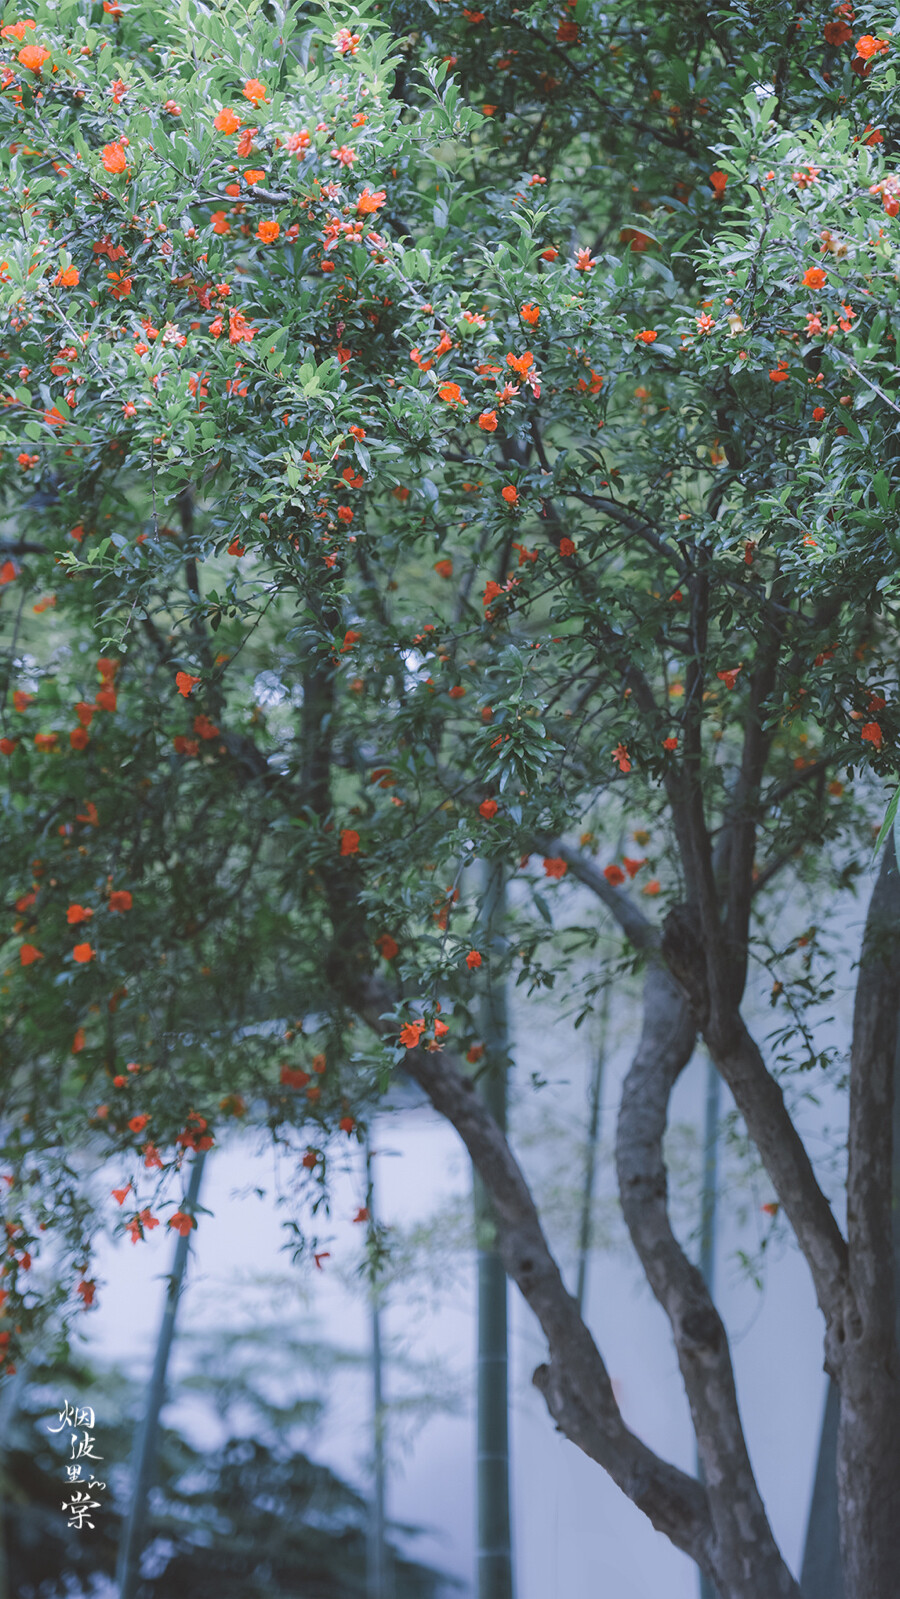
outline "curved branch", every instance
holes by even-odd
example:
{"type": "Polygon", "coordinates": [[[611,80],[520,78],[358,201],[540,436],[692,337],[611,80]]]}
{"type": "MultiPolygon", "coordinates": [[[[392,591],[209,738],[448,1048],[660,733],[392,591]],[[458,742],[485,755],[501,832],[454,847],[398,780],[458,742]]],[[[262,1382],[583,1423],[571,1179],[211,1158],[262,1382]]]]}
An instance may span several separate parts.
{"type": "Polygon", "coordinates": [[[562,858],[574,875],[589,888],[603,901],[635,948],[647,953],[658,951],[660,946],[660,931],[625,892],[612,886],[594,861],[584,855],[560,838],[537,834],[533,840],[534,848],[547,856],[562,858]]]}
{"type": "MultiPolygon", "coordinates": [[[[560,1430],[585,1453],[600,1464],[651,1522],[713,1578],[713,1533],[706,1492],[696,1480],[656,1455],[625,1426],[614,1396],[608,1371],[550,1252],[529,1188],[506,1138],[475,1091],[473,1083],[445,1053],[409,1050],[404,1065],[441,1115],[453,1125],[463,1141],[490,1200],[505,1268],[539,1321],[549,1345],[550,1362],[537,1370],[533,1378],[560,1430]]],[[[371,1027],[382,1035],[386,1029],[384,1014],[392,1010],[395,996],[377,976],[362,982],[357,1008],[371,1027]]]]}
{"type": "Polygon", "coordinates": [[[612,889],[592,861],[554,839],[553,848],[568,863],[570,870],[608,905],[636,948],[650,952],[660,947],[662,958],[692,1007],[713,1060],[726,1083],[767,1170],[809,1266],[819,1304],[829,1325],[843,1324],[848,1266],[847,1246],[828,1201],[817,1180],[808,1153],[786,1107],[782,1089],[769,1071],[736,1006],[723,1015],[709,1016],[707,955],[691,914],[683,906],[670,911],[660,944],[656,932],[625,896],[612,889]]]}
{"type": "Polygon", "coordinates": [[[671,1091],[693,1052],[697,1025],[683,994],[667,970],[654,963],[645,980],[643,1029],[637,1053],[624,1085],[617,1128],[616,1155],[619,1190],[626,1224],[650,1286],[669,1319],[690,1407],[715,1531],[718,1584],[730,1594],[749,1592],[799,1599],[799,1590],[781,1556],[771,1530],[749,1460],[738,1405],[726,1332],[701,1274],[684,1253],[671,1228],[667,1204],[667,1174],[662,1152],[671,1091]],[[752,1573],[753,1587],[746,1590],[747,1574],[752,1573]]]}

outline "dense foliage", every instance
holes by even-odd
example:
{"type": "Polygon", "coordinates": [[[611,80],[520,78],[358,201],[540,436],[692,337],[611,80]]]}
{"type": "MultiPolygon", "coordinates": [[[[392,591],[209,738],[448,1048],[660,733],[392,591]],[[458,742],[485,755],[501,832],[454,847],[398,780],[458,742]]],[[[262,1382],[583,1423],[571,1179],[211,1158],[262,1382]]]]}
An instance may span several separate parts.
{"type": "MultiPolygon", "coordinates": [[[[159,1221],[189,1229],[172,1175],[229,1118],[253,1118],[294,1148],[311,1199],[323,1192],[333,1138],[355,1137],[393,1069],[430,1050],[487,1066],[476,1003],[487,965],[589,1013],[603,973],[566,979],[600,929],[565,930],[567,874],[589,885],[645,954],[665,925],[688,943],[683,903],[706,939],[708,994],[684,955],[666,957],[716,1041],[739,1001],[770,882],[851,883],[867,859],[896,745],[898,214],[895,71],[889,18],[871,4],[788,16],[780,6],[602,6],[400,4],[345,11],[271,5],[47,2],[4,19],[2,551],[4,832],[3,1118],[10,1232],[4,1280],[12,1352],[55,1298],[91,1305],[91,1211],[75,1150],[120,1161],[122,1218],[136,1240],[159,1221]],[[518,876],[515,936],[490,946],[477,861],[518,876]]],[[[808,954],[798,973],[766,934],[765,957],[788,1022],[817,994],[808,954]]],[[[785,1026],[787,1065],[822,1063],[806,1027],[785,1026]]]]}

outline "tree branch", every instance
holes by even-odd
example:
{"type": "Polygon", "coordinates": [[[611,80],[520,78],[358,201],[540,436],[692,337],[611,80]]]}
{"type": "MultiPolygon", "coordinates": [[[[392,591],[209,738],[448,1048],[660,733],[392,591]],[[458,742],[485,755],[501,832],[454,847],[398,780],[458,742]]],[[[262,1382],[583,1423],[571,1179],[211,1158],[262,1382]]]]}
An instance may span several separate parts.
{"type": "Polygon", "coordinates": [[[565,860],[572,874],[592,890],[609,909],[635,949],[648,953],[659,952],[661,932],[644,914],[625,892],[612,886],[594,861],[582,854],[559,838],[536,834],[533,840],[533,847],[544,855],[565,860]]]}
{"type": "MultiPolygon", "coordinates": [[[[549,1250],[528,1186],[506,1139],[468,1079],[444,1052],[408,1051],[405,1068],[460,1135],[484,1185],[496,1220],[498,1244],[506,1269],[539,1321],[549,1344],[550,1364],[539,1368],[533,1378],[561,1432],[604,1468],[654,1525],[712,1577],[712,1531],[706,1493],[697,1481],[660,1458],[627,1428],[618,1409],[607,1369],[549,1250]]],[[[369,1025],[381,1035],[387,1028],[382,1015],[393,1009],[394,996],[380,979],[371,976],[363,981],[358,1008],[369,1025]]]]}
{"type": "Polygon", "coordinates": [[[717,1027],[705,1029],[704,1036],[712,1058],[731,1092],[770,1177],[810,1269],[818,1302],[829,1327],[841,1325],[844,1317],[848,1267],[848,1249],[828,1201],[818,1183],[805,1146],[785,1106],[782,1088],[767,1069],[760,1051],[739,1014],[733,1016],[724,1032],[717,1027]]]}
{"type": "Polygon", "coordinates": [[[770,1527],[749,1460],[738,1405],[726,1332],[699,1270],[687,1259],[672,1230],[667,1209],[667,1175],[663,1155],[663,1140],[672,1088],[693,1054],[697,1023],[679,987],[662,965],[653,964],[647,974],[644,990],[644,1022],[639,1047],[624,1085],[618,1121],[616,1155],[619,1190],[626,1224],[651,1288],[669,1318],[692,1415],[716,1537],[716,1562],[719,1585],[730,1593],[739,1593],[750,1570],[759,1592],[798,1599],[799,1591],[781,1556],[770,1527]]]}

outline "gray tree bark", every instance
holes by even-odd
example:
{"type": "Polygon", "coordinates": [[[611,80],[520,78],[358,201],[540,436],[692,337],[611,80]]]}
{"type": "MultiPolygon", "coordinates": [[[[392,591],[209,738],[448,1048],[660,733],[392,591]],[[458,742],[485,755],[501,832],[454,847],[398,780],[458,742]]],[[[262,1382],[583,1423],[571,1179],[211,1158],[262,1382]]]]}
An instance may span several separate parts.
{"type": "Polygon", "coordinates": [[[867,915],[855,1002],[851,1056],[847,1204],[849,1282],[844,1315],[830,1324],[826,1341],[827,1363],[841,1390],[837,1446],[837,1477],[844,1579],[850,1599],[895,1599],[900,1587],[900,1356],[897,1333],[897,1302],[894,1285],[893,1140],[898,995],[900,991],[900,879],[890,838],[867,915]]]}
{"type": "Polygon", "coordinates": [[[617,1133],[617,1170],[624,1217],[650,1286],[668,1316],[692,1417],[714,1531],[715,1584],[728,1599],[757,1599],[764,1593],[774,1599],[799,1599],[799,1588],[782,1558],[769,1525],[748,1456],[737,1401],[727,1335],[699,1270],[682,1251],[669,1222],[663,1144],[671,1090],[693,1053],[697,1024],[683,993],[665,968],[654,962],[645,979],[643,1034],[623,1090],[617,1133]]]}

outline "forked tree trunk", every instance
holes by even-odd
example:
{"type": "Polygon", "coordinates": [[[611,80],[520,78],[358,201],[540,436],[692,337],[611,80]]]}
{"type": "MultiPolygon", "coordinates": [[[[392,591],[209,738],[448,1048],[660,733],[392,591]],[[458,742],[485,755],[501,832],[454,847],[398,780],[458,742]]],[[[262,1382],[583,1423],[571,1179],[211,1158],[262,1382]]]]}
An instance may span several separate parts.
{"type": "MultiPolygon", "coordinates": [[[[622,1210],[648,1280],[669,1318],[707,1482],[703,1485],[656,1455],[624,1425],[607,1369],[550,1252],[530,1192],[498,1120],[450,1056],[410,1050],[405,1066],[463,1139],[490,1201],[499,1255],[547,1335],[548,1361],[533,1376],[559,1429],[609,1473],[636,1506],[701,1568],[723,1599],[800,1599],[800,1590],[775,1544],[746,1451],[725,1332],[701,1275],[680,1249],[669,1222],[662,1145],[671,1090],[691,1054],[698,1027],[759,1151],[809,1268],[826,1325],[826,1366],[841,1389],[838,1478],[846,1599],[897,1599],[900,1594],[900,1374],[895,1327],[893,1177],[894,1070],[900,988],[900,881],[891,849],[870,906],[857,986],[851,1066],[847,1237],[843,1236],[776,1080],[740,1016],[742,927],[750,903],[736,906],[729,940],[713,927],[707,948],[691,911],[669,913],[662,940],[631,899],[614,891],[592,861],[555,839],[549,845],[612,910],[629,940],[648,957],[641,1042],[623,1093],[616,1142],[622,1210]]],[[[367,1020],[380,1032],[393,999],[380,980],[369,976],[358,1001],[367,1020]]]]}

